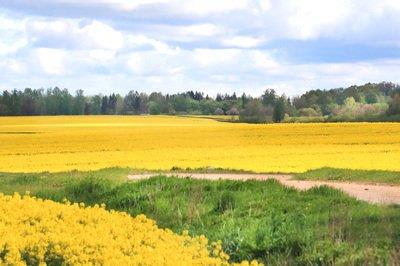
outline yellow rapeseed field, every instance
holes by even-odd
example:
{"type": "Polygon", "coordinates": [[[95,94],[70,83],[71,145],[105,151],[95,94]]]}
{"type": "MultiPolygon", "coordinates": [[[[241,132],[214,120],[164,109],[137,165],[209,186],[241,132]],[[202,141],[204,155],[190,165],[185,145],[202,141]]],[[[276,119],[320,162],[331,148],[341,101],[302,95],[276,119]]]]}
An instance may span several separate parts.
{"type": "MultiPolygon", "coordinates": [[[[0,195],[0,265],[62,265],[221,265],[228,265],[228,256],[222,251],[221,243],[209,243],[205,236],[191,237],[186,233],[179,235],[174,233],[168,229],[164,230],[157,227],[155,222],[141,215],[134,218],[125,213],[105,210],[102,206],[94,206],[85,208],[83,204],[59,203],[48,200],[41,200],[26,195],[22,197],[17,194],[13,196],[0,195]]],[[[244,262],[240,265],[259,265],[254,261],[250,263],[244,262]]]]}
{"type": "Polygon", "coordinates": [[[249,170],[257,172],[300,172],[326,166],[340,168],[393,170],[400,171],[400,123],[344,123],[308,124],[269,124],[261,125],[219,122],[211,119],[196,117],[147,116],[70,116],[66,117],[0,117],[0,172],[35,172],[48,171],[52,172],[72,170],[91,170],[115,166],[143,169],[158,169],[167,170],[173,167],[188,168],[210,167],[249,170]]]}

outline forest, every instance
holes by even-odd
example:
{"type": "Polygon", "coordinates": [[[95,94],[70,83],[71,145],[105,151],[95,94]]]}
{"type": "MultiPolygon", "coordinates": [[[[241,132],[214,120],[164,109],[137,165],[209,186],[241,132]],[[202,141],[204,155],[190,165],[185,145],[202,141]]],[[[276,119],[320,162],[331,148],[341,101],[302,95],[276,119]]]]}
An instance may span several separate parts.
{"type": "Polygon", "coordinates": [[[214,98],[199,91],[190,91],[173,94],[164,94],[160,92],[145,93],[133,90],[124,95],[117,93],[106,95],[85,95],[83,90],[77,90],[73,94],[66,88],[62,89],[58,87],[43,89],[36,89],[26,88],[22,90],[4,90],[0,96],[0,116],[61,115],[139,115],[143,114],[194,115],[216,115],[239,116],[240,121],[253,123],[276,122],[313,122],[336,121],[400,121],[400,85],[389,82],[369,83],[359,86],[352,86],[345,88],[323,89],[310,90],[301,95],[290,97],[278,94],[275,89],[269,88],[259,97],[244,94],[217,94],[214,98]]]}

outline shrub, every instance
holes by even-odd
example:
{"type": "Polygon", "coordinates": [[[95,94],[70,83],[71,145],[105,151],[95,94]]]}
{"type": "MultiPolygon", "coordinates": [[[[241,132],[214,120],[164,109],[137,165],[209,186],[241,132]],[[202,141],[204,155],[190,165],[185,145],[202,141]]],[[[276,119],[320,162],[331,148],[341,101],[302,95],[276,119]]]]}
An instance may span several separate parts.
{"type": "Polygon", "coordinates": [[[214,112],[215,115],[224,115],[224,111],[220,108],[217,108],[214,112]]]}
{"type": "Polygon", "coordinates": [[[233,107],[229,109],[226,113],[228,115],[234,116],[235,115],[239,115],[239,112],[237,108],[235,107],[233,107]]]}
{"type": "Polygon", "coordinates": [[[315,109],[311,108],[301,108],[303,109],[299,109],[299,115],[305,117],[317,117],[322,115],[322,114],[317,112],[315,109]]]}
{"type": "Polygon", "coordinates": [[[384,103],[365,104],[356,102],[353,97],[350,97],[345,100],[343,105],[337,105],[332,107],[332,114],[329,119],[331,121],[370,121],[379,120],[381,116],[382,116],[387,112],[389,107],[388,104],[384,103]]]}
{"type": "Polygon", "coordinates": [[[250,100],[245,106],[244,111],[243,109],[240,113],[239,120],[244,122],[253,123],[265,123],[267,120],[266,112],[265,108],[259,100],[250,100]]]}

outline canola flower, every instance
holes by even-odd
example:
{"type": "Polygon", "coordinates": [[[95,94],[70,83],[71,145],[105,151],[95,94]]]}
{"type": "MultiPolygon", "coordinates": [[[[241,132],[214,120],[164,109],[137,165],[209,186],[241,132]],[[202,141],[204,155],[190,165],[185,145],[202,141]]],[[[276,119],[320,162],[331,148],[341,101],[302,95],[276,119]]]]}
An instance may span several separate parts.
{"type": "Polygon", "coordinates": [[[262,125],[220,122],[200,117],[152,116],[71,116],[51,117],[0,117],[0,172],[40,172],[44,171],[55,172],[75,170],[95,170],[114,166],[153,170],[169,170],[173,167],[186,168],[204,168],[209,167],[252,171],[257,172],[278,172],[295,173],[323,167],[345,168],[371,170],[385,170],[400,171],[400,123],[324,123],[290,124],[266,124],[262,125]]]}
{"type": "MultiPolygon", "coordinates": [[[[223,252],[220,242],[210,244],[205,236],[191,237],[186,232],[181,235],[176,234],[171,231],[158,228],[154,221],[140,215],[134,218],[123,212],[108,211],[102,206],[85,207],[84,204],[58,203],[48,200],[37,199],[28,195],[22,196],[15,194],[11,196],[0,195],[0,265],[44,265],[48,264],[65,265],[229,265],[228,256],[223,252]]],[[[239,265],[260,265],[255,261],[249,262],[245,261],[239,265]]]]}

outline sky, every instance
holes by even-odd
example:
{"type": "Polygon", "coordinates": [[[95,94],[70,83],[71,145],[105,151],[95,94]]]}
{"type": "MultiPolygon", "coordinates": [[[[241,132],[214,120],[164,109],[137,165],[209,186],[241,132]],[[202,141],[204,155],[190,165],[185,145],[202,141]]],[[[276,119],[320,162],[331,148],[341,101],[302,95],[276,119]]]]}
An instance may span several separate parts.
{"type": "Polygon", "coordinates": [[[346,87],[350,85],[384,81],[400,82],[400,1],[394,0],[233,0],[170,0],[84,0],[0,0],[0,89],[46,88],[57,86],[71,90],[84,89],[86,94],[118,92],[123,94],[133,89],[146,92],[157,91],[172,93],[190,90],[200,90],[211,95],[234,92],[258,95],[268,87],[290,96],[300,94],[310,89],[346,87]]]}

